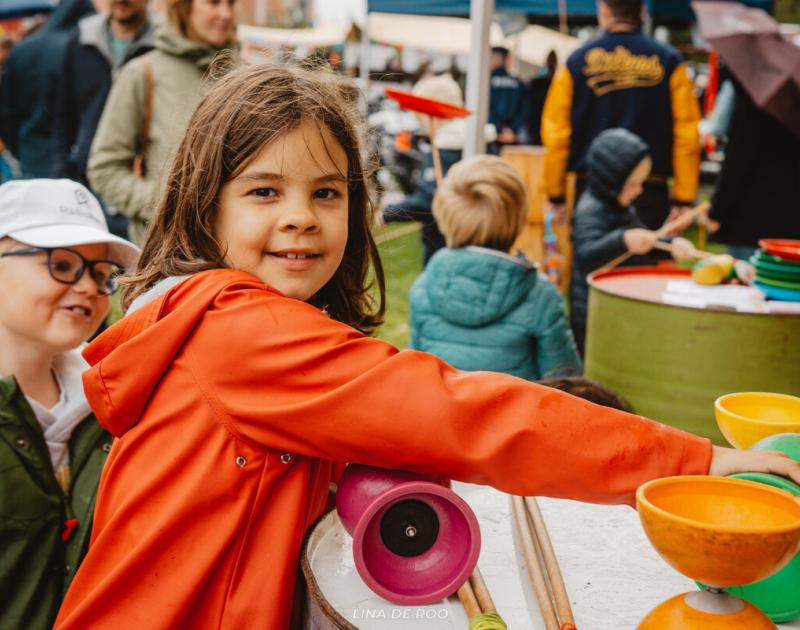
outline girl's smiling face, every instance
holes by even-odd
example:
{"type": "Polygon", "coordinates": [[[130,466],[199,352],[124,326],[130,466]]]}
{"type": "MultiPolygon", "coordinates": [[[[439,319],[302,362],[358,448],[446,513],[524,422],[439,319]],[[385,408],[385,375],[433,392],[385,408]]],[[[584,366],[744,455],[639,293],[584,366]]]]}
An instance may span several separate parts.
{"type": "Polygon", "coordinates": [[[348,237],[348,160],[344,150],[329,130],[311,122],[306,122],[263,147],[238,175],[225,183],[220,192],[216,228],[216,235],[231,267],[250,273],[287,296],[305,301],[315,295],[332,277],[341,263],[348,237]]]}

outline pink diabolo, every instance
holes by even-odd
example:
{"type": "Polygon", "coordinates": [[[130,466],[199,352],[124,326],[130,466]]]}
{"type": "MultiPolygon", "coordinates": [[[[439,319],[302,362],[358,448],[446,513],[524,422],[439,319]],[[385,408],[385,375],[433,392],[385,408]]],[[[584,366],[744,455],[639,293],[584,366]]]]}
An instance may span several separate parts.
{"type": "Polygon", "coordinates": [[[422,605],[437,602],[457,591],[473,572],[480,552],[480,532],[477,519],[467,503],[449,488],[449,482],[435,477],[401,471],[350,464],[341,479],[337,490],[336,507],[344,528],[353,536],[353,554],[358,573],[369,588],[388,601],[403,605],[422,605]]]}

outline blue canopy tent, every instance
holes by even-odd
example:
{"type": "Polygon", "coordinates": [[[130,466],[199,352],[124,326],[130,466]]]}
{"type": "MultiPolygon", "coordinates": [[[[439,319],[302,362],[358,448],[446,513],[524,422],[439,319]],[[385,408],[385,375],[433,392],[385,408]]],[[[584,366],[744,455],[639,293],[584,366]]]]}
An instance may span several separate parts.
{"type": "MultiPolygon", "coordinates": [[[[401,13],[423,15],[456,16],[468,16],[470,12],[470,0],[367,0],[368,12],[401,13]]],[[[557,19],[559,14],[559,0],[496,0],[495,10],[500,12],[523,13],[534,18],[557,19]]],[[[694,14],[690,6],[690,0],[645,0],[649,13],[655,21],[670,21],[687,22],[694,21],[694,14]]],[[[593,19],[596,13],[596,0],[565,0],[566,10],[568,18],[593,19]]],[[[763,9],[768,12],[772,12],[773,0],[744,0],[744,4],[763,9]]]]}
{"type": "Polygon", "coordinates": [[[0,20],[12,19],[40,13],[49,12],[58,4],[58,0],[2,0],[0,3],[0,20]]]}

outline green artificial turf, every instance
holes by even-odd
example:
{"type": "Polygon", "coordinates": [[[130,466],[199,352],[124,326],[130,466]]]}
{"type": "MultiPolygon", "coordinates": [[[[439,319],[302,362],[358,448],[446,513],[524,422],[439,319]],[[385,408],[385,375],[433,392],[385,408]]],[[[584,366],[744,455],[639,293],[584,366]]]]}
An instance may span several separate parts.
{"type": "MultiPolygon", "coordinates": [[[[386,306],[385,323],[378,329],[376,336],[402,349],[407,347],[409,337],[408,292],[411,285],[422,271],[422,245],[419,231],[414,231],[379,244],[379,249],[386,279],[386,306]]],[[[376,232],[376,239],[391,237],[392,233],[404,230],[408,224],[400,223],[376,232]]]]}

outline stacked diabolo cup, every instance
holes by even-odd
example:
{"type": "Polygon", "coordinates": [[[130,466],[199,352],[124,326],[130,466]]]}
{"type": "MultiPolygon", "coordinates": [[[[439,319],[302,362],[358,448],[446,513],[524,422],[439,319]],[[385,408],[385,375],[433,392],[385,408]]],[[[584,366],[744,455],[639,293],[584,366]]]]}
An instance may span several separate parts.
{"type": "Polygon", "coordinates": [[[775,626],[764,612],[750,602],[728,593],[723,589],[764,580],[785,567],[800,548],[800,502],[788,492],[752,481],[709,476],[678,476],[652,480],[638,487],[636,498],[639,515],[644,530],[653,547],[665,561],[682,574],[707,585],[700,590],[678,595],[667,600],[652,610],[638,626],[638,630],[769,630],[775,626]]]}
{"type": "Polygon", "coordinates": [[[750,260],[756,270],[755,285],[769,298],[777,300],[800,301],[800,241],[784,239],[763,239],[758,243],[761,247],[750,260]]]}
{"type": "MultiPolygon", "coordinates": [[[[719,428],[727,440],[736,448],[764,451],[780,451],[800,462],[800,398],[782,394],[754,392],[724,395],[715,402],[715,412],[719,428]]],[[[782,570],[763,580],[744,586],[731,587],[725,590],[752,603],[768,615],[772,621],[778,623],[800,618],[800,554],[797,554],[782,570]]],[[[800,497],[800,485],[782,476],[757,472],[738,473],[732,477],[758,482],[782,489],[800,497]]]]}

